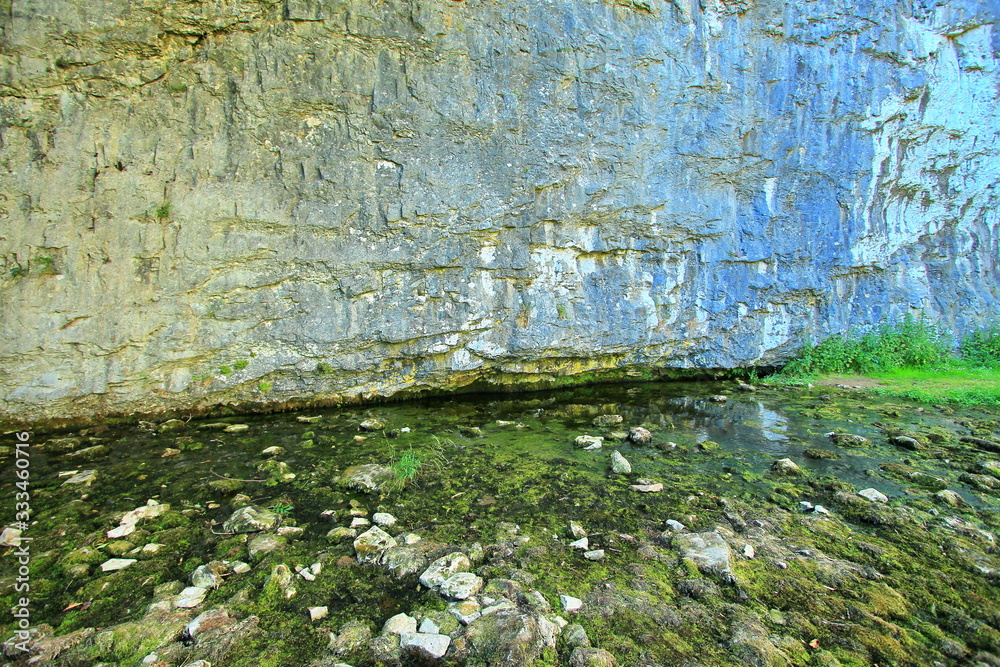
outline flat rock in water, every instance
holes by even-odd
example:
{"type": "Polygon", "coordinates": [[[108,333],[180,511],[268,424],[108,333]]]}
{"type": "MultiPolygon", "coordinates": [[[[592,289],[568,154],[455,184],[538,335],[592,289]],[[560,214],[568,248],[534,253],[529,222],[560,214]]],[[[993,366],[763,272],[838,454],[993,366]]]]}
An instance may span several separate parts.
{"type": "Polygon", "coordinates": [[[673,544],[680,552],[682,558],[691,560],[703,573],[718,575],[728,578],[732,576],[730,548],[723,538],[715,531],[701,533],[681,534],[673,536],[673,544]]]}
{"type": "Polygon", "coordinates": [[[251,558],[260,553],[266,553],[278,550],[284,546],[285,542],[284,538],[270,534],[260,534],[251,539],[248,545],[248,551],[251,558]]]}
{"type": "Polygon", "coordinates": [[[384,568],[397,579],[421,572],[427,565],[428,558],[424,549],[418,548],[411,545],[405,545],[387,549],[382,555],[380,561],[384,568]]]}
{"type": "Polygon", "coordinates": [[[249,430],[249,426],[246,424],[233,424],[226,426],[223,430],[228,433],[234,433],[243,432],[249,430]]]}
{"type": "Polygon", "coordinates": [[[839,446],[844,447],[861,447],[869,444],[869,440],[862,436],[854,434],[838,433],[833,433],[828,436],[839,446]]]}
{"type": "Polygon", "coordinates": [[[83,470],[71,476],[63,482],[62,486],[79,484],[83,484],[89,487],[97,478],[97,470],[83,470]]]}
{"type": "Polygon", "coordinates": [[[383,484],[393,479],[394,475],[391,469],[378,464],[362,464],[347,468],[336,480],[339,485],[369,493],[376,490],[383,484]]]}
{"type": "Polygon", "coordinates": [[[801,468],[789,458],[783,458],[773,462],[770,467],[771,471],[779,474],[790,475],[797,475],[802,473],[801,468]]]}

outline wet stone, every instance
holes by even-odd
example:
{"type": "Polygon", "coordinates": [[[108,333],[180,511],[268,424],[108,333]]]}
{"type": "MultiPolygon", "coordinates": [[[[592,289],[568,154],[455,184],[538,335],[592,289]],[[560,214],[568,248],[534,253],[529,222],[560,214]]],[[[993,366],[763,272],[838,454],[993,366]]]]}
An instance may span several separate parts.
{"type": "Polygon", "coordinates": [[[385,551],[397,546],[396,540],[383,530],[377,527],[372,527],[367,531],[359,535],[354,541],[354,549],[359,563],[376,563],[385,551]]]}
{"type": "Polygon", "coordinates": [[[341,486],[362,491],[368,493],[375,491],[383,484],[393,479],[394,475],[390,468],[377,464],[365,464],[348,467],[337,479],[337,483],[341,486]]]}
{"type": "Polygon", "coordinates": [[[229,533],[250,533],[268,530],[277,524],[279,517],[275,512],[250,505],[237,509],[223,525],[223,531],[229,533]]]}
{"type": "Polygon", "coordinates": [[[483,580],[475,574],[467,572],[459,572],[446,579],[440,586],[439,590],[440,594],[446,597],[457,600],[464,600],[470,598],[481,590],[483,585],[483,580]]]}
{"type": "Polygon", "coordinates": [[[834,442],[836,444],[841,447],[862,447],[869,444],[869,440],[863,436],[855,434],[837,433],[832,433],[828,435],[834,442]]]}
{"type": "Polygon", "coordinates": [[[594,448],[599,448],[603,445],[604,439],[603,437],[585,435],[581,435],[576,437],[574,441],[576,445],[587,449],[594,448]]]}
{"type": "Polygon", "coordinates": [[[130,566],[138,561],[135,559],[112,558],[102,563],[101,570],[105,572],[110,572],[120,570],[130,566]]]}
{"type": "Polygon", "coordinates": [[[563,610],[569,612],[576,611],[582,608],[583,602],[578,598],[567,595],[560,595],[560,603],[562,606],[563,610]]]}
{"type": "Polygon", "coordinates": [[[431,589],[437,589],[451,576],[460,572],[469,572],[473,565],[466,555],[460,552],[454,552],[433,561],[420,576],[420,583],[431,589]]]}
{"type": "Polygon", "coordinates": [[[588,551],[583,554],[584,558],[591,561],[599,561],[605,559],[605,551],[601,549],[596,550],[588,551]]]}
{"type": "Polygon", "coordinates": [[[649,444],[652,440],[652,434],[649,430],[642,427],[635,427],[630,429],[627,436],[629,441],[633,443],[642,445],[649,444]]]}
{"type": "Polygon", "coordinates": [[[384,634],[394,634],[413,633],[417,632],[417,619],[410,616],[404,613],[400,613],[389,618],[383,626],[381,632],[384,634]]]}
{"type": "Polygon", "coordinates": [[[580,647],[574,649],[570,656],[569,663],[570,667],[616,667],[617,663],[613,655],[606,650],[597,648],[588,648],[580,647]]]}
{"type": "Polygon", "coordinates": [[[624,419],[621,415],[613,414],[606,414],[596,417],[591,423],[596,427],[601,427],[605,428],[623,423],[624,419]]]}
{"type": "Polygon", "coordinates": [[[612,472],[616,474],[628,474],[632,472],[632,467],[629,461],[618,451],[614,451],[611,458],[612,466],[612,472]]]}
{"type": "Polygon", "coordinates": [[[96,470],[85,470],[74,474],[64,481],[62,486],[82,484],[89,487],[97,478],[98,474],[96,470]]]}
{"type": "Polygon", "coordinates": [[[176,607],[183,608],[192,608],[201,604],[207,594],[207,589],[192,586],[184,589],[177,595],[173,602],[176,607]]]}
{"type": "Polygon", "coordinates": [[[719,533],[713,531],[701,533],[674,535],[673,544],[679,551],[682,558],[691,560],[702,572],[728,578],[732,576],[729,546],[719,533]]]}
{"type": "Polygon", "coordinates": [[[874,488],[868,488],[858,492],[858,495],[872,502],[886,503],[890,500],[886,495],[874,488]]]}
{"type": "Polygon", "coordinates": [[[773,473],[784,475],[799,475],[803,473],[802,469],[789,458],[784,458],[773,462],[770,468],[773,473]]]}
{"type": "Polygon", "coordinates": [[[251,539],[248,545],[248,551],[251,559],[258,555],[275,551],[280,549],[285,546],[285,539],[281,537],[269,534],[260,534],[251,539]]]}
{"type": "Polygon", "coordinates": [[[446,635],[419,633],[405,633],[400,635],[400,645],[406,652],[419,658],[436,660],[442,658],[446,653],[451,642],[451,638],[446,635]]]}

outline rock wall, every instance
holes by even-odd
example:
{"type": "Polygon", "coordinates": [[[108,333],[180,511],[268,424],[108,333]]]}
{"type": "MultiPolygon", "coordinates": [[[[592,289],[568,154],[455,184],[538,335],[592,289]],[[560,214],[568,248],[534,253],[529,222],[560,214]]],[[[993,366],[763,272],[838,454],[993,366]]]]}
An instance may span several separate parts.
{"type": "Polygon", "coordinates": [[[218,2],[150,0],[0,1],[0,269],[0,415],[28,420],[196,409],[230,401],[257,404],[363,397],[489,383],[545,381],[608,369],[633,375],[674,368],[715,368],[781,362],[803,342],[909,312],[929,314],[962,331],[1000,311],[1000,102],[1000,13],[995,2],[903,0],[860,3],[729,0],[552,0],[513,3],[490,0],[229,0],[218,2]]]}

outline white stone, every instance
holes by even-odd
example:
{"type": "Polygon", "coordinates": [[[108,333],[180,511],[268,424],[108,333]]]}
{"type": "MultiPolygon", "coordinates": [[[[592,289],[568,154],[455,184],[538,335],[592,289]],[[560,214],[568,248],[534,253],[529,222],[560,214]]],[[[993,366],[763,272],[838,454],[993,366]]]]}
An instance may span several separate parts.
{"type": "Polygon", "coordinates": [[[197,606],[203,602],[207,593],[206,589],[198,587],[187,587],[178,594],[174,600],[174,606],[181,608],[192,608],[197,606]]]}
{"type": "Polygon", "coordinates": [[[368,519],[361,517],[356,517],[352,519],[350,528],[356,528],[365,527],[371,525],[371,523],[368,519]]]}
{"type": "Polygon", "coordinates": [[[420,536],[414,533],[408,533],[404,538],[404,543],[411,546],[421,541],[422,539],[420,536]]]}
{"type": "Polygon", "coordinates": [[[5,527],[0,535],[0,546],[14,547],[19,546],[22,533],[22,531],[11,527],[5,527]]]}
{"type": "Polygon", "coordinates": [[[307,569],[304,569],[299,572],[299,574],[302,578],[308,581],[314,581],[316,577],[312,572],[307,569]]]}
{"type": "Polygon", "coordinates": [[[322,570],[322,562],[315,562],[309,566],[310,572],[314,575],[319,575],[322,570]]]}
{"type": "Polygon", "coordinates": [[[670,519],[665,522],[668,529],[674,532],[682,532],[688,529],[684,524],[672,519],[670,519]]]}
{"type": "Polygon", "coordinates": [[[106,532],[107,537],[113,539],[119,539],[128,535],[135,531],[136,528],[135,523],[126,523],[106,532]]]}
{"type": "Polygon", "coordinates": [[[242,561],[238,561],[233,563],[231,567],[232,571],[237,574],[242,574],[250,571],[251,569],[250,565],[242,561]]]}
{"type": "Polygon", "coordinates": [[[123,569],[137,562],[136,559],[130,559],[112,558],[102,564],[101,567],[102,571],[107,572],[115,571],[123,569]]]}
{"type": "Polygon", "coordinates": [[[245,424],[233,424],[226,427],[224,431],[228,433],[236,433],[245,431],[249,429],[249,426],[245,424]]]}
{"type": "Polygon", "coordinates": [[[440,626],[429,618],[425,618],[420,624],[418,632],[426,634],[440,634],[440,626]]]}
{"type": "Polygon", "coordinates": [[[146,543],[141,549],[141,553],[147,553],[154,554],[167,545],[156,543],[146,543]]]}
{"type": "Polygon", "coordinates": [[[646,493],[650,493],[661,492],[663,489],[663,483],[654,483],[652,484],[644,484],[630,485],[630,489],[636,491],[646,493]]]}
{"type": "Polygon", "coordinates": [[[300,536],[305,532],[303,527],[296,526],[280,526],[277,530],[277,534],[284,537],[290,537],[292,538],[300,536]]]}
{"type": "Polygon", "coordinates": [[[580,435],[575,438],[575,444],[582,447],[590,447],[595,445],[602,446],[604,441],[603,437],[592,436],[588,435],[580,435]]]}
{"type": "Polygon", "coordinates": [[[867,499],[872,502],[886,503],[890,500],[886,495],[874,488],[868,488],[858,492],[858,495],[867,499]]]}
{"type": "Polygon", "coordinates": [[[472,566],[471,562],[466,555],[460,552],[453,552],[432,562],[420,576],[420,583],[429,588],[436,589],[447,579],[458,572],[468,572],[472,566]]]}
{"type": "Polygon", "coordinates": [[[382,512],[378,512],[371,517],[375,524],[384,528],[393,526],[398,521],[393,515],[382,512]]]}
{"type": "Polygon", "coordinates": [[[597,550],[588,551],[583,554],[586,559],[593,561],[599,561],[605,559],[605,552],[602,548],[597,550]]]}
{"type": "Polygon", "coordinates": [[[822,505],[816,505],[813,509],[814,513],[824,515],[831,515],[830,511],[822,505]]]}
{"type": "Polygon", "coordinates": [[[404,613],[399,613],[387,620],[382,627],[382,634],[394,634],[413,633],[417,632],[417,619],[404,613]]]}
{"type": "Polygon", "coordinates": [[[97,478],[97,474],[96,470],[85,470],[74,474],[61,484],[64,486],[66,485],[83,484],[89,487],[97,478]]]}
{"type": "Polygon", "coordinates": [[[327,606],[321,606],[319,607],[309,607],[307,610],[311,621],[315,622],[316,621],[326,617],[329,611],[327,606]]]}
{"type": "Polygon", "coordinates": [[[457,600],[462,600],[467,599],[479,592],[483,586],[483,580],[475,574],[467,572],[459,572],[446,579],[440,586],[439,590],[440,594],[446,597],[457,600]]]}
{"type": "Polygon", "coordinates": [[[451,640],[447,635],[418,633],[405,633],[400,636],[400,646],[405,650],[416,653],[422,658],[439,659],[443,657],[446,653],[450,644],[451,640]]]}
{"type": "Polygon", "coordinates": [[[755,550],[753,546],[749,544],[744,546],[743,551],[744,556],[748,559],[753,559],[755,556],[755,550]]]}
{"type": "Polygon", "coordinates": [[[569,546],[573,548],[584,550],[589,549],[589,541],[587,537],[584,537],[580,539],[570,543],[569,546]]]}
{"type": "Polygon", "coordinates": [[[565,595],[560,595],[560,602],[564,610],[568,612],[576,611],[583,607],[583,601],[573,596],[565,595]]]}
{"type": "Polygon", "coordinates": [[[570,531],[573,537],[580,538],[587,537],[587,533],[585,529],[578,523],[574,521],[570,521],[569,524],[570,531]]]}
{"type": "Polygon", "coordinates": [[[261,455],[269,457],[276,456],[280,455],[284,453],[284,448],[279,446],[270,446],[261,451],[261,455]]]}

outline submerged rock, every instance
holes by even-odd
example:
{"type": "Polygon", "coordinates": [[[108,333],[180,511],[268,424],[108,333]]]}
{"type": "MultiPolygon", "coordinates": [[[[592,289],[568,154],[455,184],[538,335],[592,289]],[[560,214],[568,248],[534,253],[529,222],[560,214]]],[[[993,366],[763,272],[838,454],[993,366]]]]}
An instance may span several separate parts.
{"type": "Polygon", "coordinates": [[[731,552],[729,546],[718,532],[711,532],[680,534],[673,537],[672,543],[679,551],[682,558],[690,560],[704,573],[719,576],[725,579],[732,579],[731,558],[731,552]]]}
{"type": "Polygon", "coordinates": [[[869,440],[863,436],[854,434],[838,433],[831,433],[827,435],[833,440],[836,445],[849,448],[852,447],[862,447],[869,444],[869,440]]]}
{"type": "Polygon", "coordinates": [[[269,530],[275,526],[280,518],[278,514],[266,509],[249,505],[236,510],[223,525],[223,531],[227,533],[249,533],[269,530]]]}
{"type": "Polygon", "coordinates": [[[621,415],[613,414],[604,414],[594,418],[592,424],[596,427],[603,427],[605,428],[622,423],[624,419],[621,415]]]}
{"type": "Polygon", "coordinates": [[[62,483],[62,486],[81,484],[89,486],[97,479],[98,475],[96,470],[84,470],[71,475],[71,476],[62,483]]]}
{"type": "Polygon", "coordinates": [[[442,596],[457,600],[463,600],[471,597],[480,591],[483,585],[483,580],[475,574],[468,572],[458,572],[442,582],[439,588],[439,592],[442,596]]]}
{"type": "Polygon", "coordinates": [[[784,458],[773,462],[770,468],[773,473],[784,475],[799,475],[803,473],[801,468],[789,458],[784,458]]]}
{"type": "Polygon", "coordinates": [[[374,491],[387,482],[394,478],[393,470],[378,464],[363,464],[349,467],[336,479],[337,485],[369,493],[374,491]]]}

